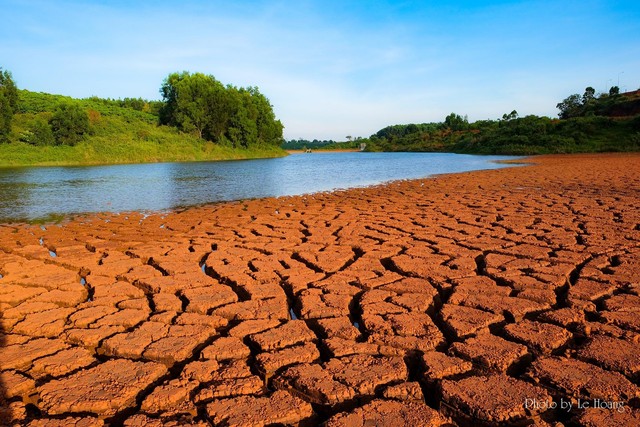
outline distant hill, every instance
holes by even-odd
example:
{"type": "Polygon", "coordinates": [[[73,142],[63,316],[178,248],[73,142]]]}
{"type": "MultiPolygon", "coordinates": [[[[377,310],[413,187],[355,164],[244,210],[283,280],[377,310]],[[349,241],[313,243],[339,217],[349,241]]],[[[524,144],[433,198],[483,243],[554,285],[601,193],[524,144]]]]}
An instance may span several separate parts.
{"type": "Polygon", "coordinates": [[[618,94],[616,86],[607,94],[596,94],[594,88],[588,87],[583,95],[571,95],[557,105],[561,118],[555,119],[530,115],[521,118],[515,110],[496,120],[482,120],[471,123],[465,117],[452,113],[439,123],[396,125],[385,127],[366,140],[368,151],[423,151],[492,154],[514,154],[521,155],[555,153],[640,151],[640,90],[618,94]]]}

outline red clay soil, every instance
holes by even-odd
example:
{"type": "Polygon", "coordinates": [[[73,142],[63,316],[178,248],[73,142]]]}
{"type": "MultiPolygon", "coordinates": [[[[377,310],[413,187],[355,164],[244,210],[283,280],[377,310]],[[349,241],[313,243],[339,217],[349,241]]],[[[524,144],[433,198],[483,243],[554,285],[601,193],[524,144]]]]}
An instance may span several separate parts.
{"type": "Polygon", "coordinates": [[[210,426],[322,425],[329,426],[558,425],[573,426],[640,425],[640,154],[537,156],[532,165],[394,183],[363,189],[220,204],[146,216],[136,213],[91,215],[45,226],[21,224],[0,224],[0,424],[36,426],[210,426]]]}

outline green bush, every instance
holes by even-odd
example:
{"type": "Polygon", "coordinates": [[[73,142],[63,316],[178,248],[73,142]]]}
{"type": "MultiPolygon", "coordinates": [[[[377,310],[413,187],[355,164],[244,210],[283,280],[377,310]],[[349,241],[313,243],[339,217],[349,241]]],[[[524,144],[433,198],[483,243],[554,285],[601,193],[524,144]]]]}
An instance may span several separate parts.
{"type": "Polygon", "coordinates": [[[32,135],[31,139],[27,142],[34,145],[55,145],[56,141],[51,127],[48,122],[41,118],[37,118],[32,125],[31,130],[32,135]]]}
{"type": "Polygon", "coordinates": [[[49,123],[57,144],[71,145],[72,146],[80,142],[89,131],[89,118],[87,112],[76,103],[63,102],[59,104],[54,111],[49,123]]]}

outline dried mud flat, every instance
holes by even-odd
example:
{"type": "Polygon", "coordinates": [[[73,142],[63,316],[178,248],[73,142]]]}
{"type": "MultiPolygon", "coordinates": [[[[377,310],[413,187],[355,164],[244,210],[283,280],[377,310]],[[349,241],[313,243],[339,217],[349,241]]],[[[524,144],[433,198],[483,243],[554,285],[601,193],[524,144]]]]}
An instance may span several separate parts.
{"type": "Polygon", "coordinates": [[[37,426],[286,425],[366,426],[519,425],[640,426],[640,155],[577,155],[534,157],[535,166],[461,174],[332,193],[221,204],[166,214],[107,214],[76,218],[60,225],[0,225],[0,392],[4,395],[0,424],[37,426]]]}

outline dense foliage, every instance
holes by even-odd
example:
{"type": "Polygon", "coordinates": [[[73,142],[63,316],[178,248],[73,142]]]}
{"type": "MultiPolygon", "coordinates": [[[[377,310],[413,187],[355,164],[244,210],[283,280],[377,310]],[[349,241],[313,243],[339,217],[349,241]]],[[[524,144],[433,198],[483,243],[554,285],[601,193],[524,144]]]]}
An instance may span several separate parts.
{"type": "Polygon", "coordinates": [[[52,116],[49,122],[51,130],[57,144],[74,145],[82,140],[85,134],[89,133],[89,117],[87,113],[81,106],[76,103],[67,103],[65,102],[58,105],[54,111],[52,116]]]}
{"type": "Polygon", "coordinates": [[[32,145],[43,146],[56,145],[56,140],[51,126],[48,121],[38,116],[32,122],[29,129],[22,132],[20,136],[21,141],[32,145]]]}
{"type": "MultiPolygon", "coordinates": [[[[176,93],[179,104],[174,105],[177,114],[168,125],[160,116],[171,111],[164,101],[151,101],[140,98],[108,99],[93,97],[81,99],[17,89],[9,72],[0,70],[0,143],[0,165],[55,164],[80,164],[235,159],[283,156],[284,152],[278,147],[282,137],[282,125],[275,117],[269,101],[255,88],[239,89],[231,86],[223,87],[230,110],[218,111],[212,105],[194,99],[193,104],[201,106],[206,114],[194,110],[190,104],[185,107],[183,85],[176,93]],[[203,123],[210,123],[218,119],[205,116],[220,114],[228,128],[218,130],[203,126],[201,136],[196,127],[198,118],[202,118],[203,123]],[[205,138],[205,131],[218,132],[219,138],[205,138]]],[[[212,77],[205,76],[205,80],[211,81],[212,77]]],[[[167,80],[161,89],[165,89],[167,80]]]]}
{"type": "Polygon", "coordinates": [[[162,124],[174,126],[183,131],[193,133],[200,138],[219,143],[228,143],[235,147],[248,147],[252,145],[279,145],[282,141],[282,133],[283,127],[280,121],[276,119],[271,105],[268,100],[256,87],[238,88],[230,85],[225,86],[212,76],[196,73],[183,72],[170,74],[165,80],[161,89],[164,104],[160,110],[160,120],[162,124]]]}
{"type": "Polygon", "coordinates": [[[11,128],[12,119],[17,107],[18,99],[17,88],[9,71],[4,71],[0,67],[0,143],[8,141],[11,128]]]}
{"type": "Polygon", "coordinates": [[[559,118],[566,119],[574,117],[599,116],[630,116],[640,114],[640,105],[638,91],[625,94],[620,94],[618,86],[610,87],[609,94],[601,94],[597,97],[595,91],[592,87],[587,87],[583,95],[575,94],[570,95],[561,102],[556,105],[560,111],[559,118]]]}
{"type": "Polygon", "coordinates": [[[365,141],[368,151],[440,151],[487,154],[524,154],[619,151],[640,151],[640,95],[638,91],[620,95],[618,87],[612,87],[608,94],[597,95],[592,87],[587,87],[583,95],[571,95],[557,105],[560,120],[530,115],[520,118],[515,110],[498,120],[482,120],[471,123],[464,117],[451,112],[443,122],[387,126],[365,141]]]}

